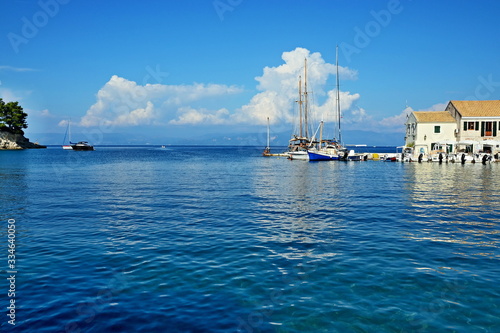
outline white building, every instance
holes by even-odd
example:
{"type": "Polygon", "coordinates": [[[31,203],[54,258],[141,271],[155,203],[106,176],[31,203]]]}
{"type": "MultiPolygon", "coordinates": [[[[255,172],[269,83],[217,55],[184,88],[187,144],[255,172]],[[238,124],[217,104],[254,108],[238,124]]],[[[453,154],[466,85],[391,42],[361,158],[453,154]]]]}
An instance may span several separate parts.
{"type": "MultiPolygon", "coordinates": [[[[430,152],[434,147],[436,143],[453,143],[460,147],[452,147],[469,151],[482,150],[486,152],[494,153],[500,151],[500,100],[488,100],[484,101],[450,101],[447,106],[445,111],[435,111],[413,112],[407,117],[405,143],[407,145],[414,145],[417,151],[426,152],[430,152]]],[[[448,150],[453,149],[449,145],[448,150]]]]}
{"type": "Polygon", "coordinates": [[[456,137],[458,141],[469,140],[477,140],[477,141],[497,139],[497,131],[499,128],[498,124],[500,120],[500,100],[491,100],[487,101],[450,101],[446,109],[457,121],[458,129],[456,137]]]}
{"type": "Polygon", "coordinates": [[[414,146],[417,152],[428,153],[433,150],[436,143],[449,141],[451,140],[455,141],[454,137],[456,126],[456,121],[448,111],[415,111],[408,115],[406,123],[406,127],[405,146],[414,146]]]}

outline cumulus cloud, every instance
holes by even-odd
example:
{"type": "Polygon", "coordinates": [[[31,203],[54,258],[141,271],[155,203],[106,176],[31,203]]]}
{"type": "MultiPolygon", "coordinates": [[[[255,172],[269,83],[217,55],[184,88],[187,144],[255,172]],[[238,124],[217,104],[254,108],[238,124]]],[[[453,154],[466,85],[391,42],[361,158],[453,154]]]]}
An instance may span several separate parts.
{"type": "Polygon", "coordinates": [[[55,117],[48,109],[44,109],[41,111],[39,111],[39,115],[42,117],[49,118],[53,118],[55,117]]]}
{"type": "MultiPolygon", "coordinates": [[[[300,76],[304,92],[306,81],[309,98],[311,119],[336,120],[335,109],[335,90],[326,90],[329,78],[336,76],[336,66],[325,61],[319,52],[312,53],[307,49],[299,48],[282,54],[283,63],[275,67],[265,67],[261,76],[255,77],[257,93],[245,104],[232,110],[225,107],[223,97],[243,92],[243,88],[218,84],[201,84],[197,83],[189,85],[140,84],[115,75],[98,91],[96,101],[78,123],[82,126],[120,126],[151,125],[228,124],[262,125],[266,123],[269,116],[271,123],[292,123],[296,120],[299,80],[300,76]],[[213,100],[215,96],[220,107],[211,109],[205,101],[213,100]],[[304,73],[305,60],[307,60],[307,82],[304,73]]],[[[341,106],[344,117],[350,121],[364,117],[365,111],[354,106],[361,95],[355,93],[341,92],[341,106]]],[[[339,66],[340,80],[357,80],[357,71],[339,66]]]]}
{"type": "Polygon", "coordinates": [[[398,129],[402,129],[405,122],[409,114],[414,111],[411,107],[407,107],[398,115],[397,115],[385,118],[379,121],[379,125],[383,126],[383,127],[397,130],[398,129]]]}
{"type": "Polygon", "coordinates": [[[196,109],[188,107],[183,107],[178,110],[179,117],[170,121],[169,124],[180,125],[191,124],[195,125],[200,124],[222,124],[227,123],[227,118],[229,114],[228,110],[224,108],[216,111],[217,112],[212,112],[206,109],[196,109]]]}
{"type": "Polygon", "coordinates": [[[97,101],[90,107],[82,118],[79,124],[86,127],[91,126],[127,126],[157,124],[162,123],[164,119],[175,114],[177,110],[181,110],[191,103],[212,97],[216,97],[240,93],[242,89],[237,87],[215,84],[170,85],[158,84],[152,84],[140,85],[133,81],[115,75],[97,92],[97,101]]]}
{"type": "MultiPolygon", "coordinates": [[[[292,51],[282,53],[283,64],[276,67],[265,67],[262,76],[255,78],[258,83],[257,89],[261,91],[254,96],[248,104],[243,106],[234,113],[233,120],[242,123],[265,124],[268,116],[271,123],[282,122],[293,122],[295,117],[296,101],[299,97],[298,89],[300,76],[303,92],[306,82],[311,108],[311,117],[318,119],[326,114],[331,114],[332,109],[331,104],[335,103],[334,90],[327,91],[323,90],[330,75],[335,75],[336,69],[335,65],[326,62],[318,52],[312,53],[307,49],[299,47],[292,51]],[[317,98],[326,95],[327,99],[324,103],[320,105],[317,98]],[[307,59],[307,79],[305,75],[304,70],[306,64],[307,59]]],[[[352,80],[357,79],[357,72],[348,68],[339,66],[339,75],[341,79],[352,80]]],[[[351,105],[354,100],[358,99],[360,95],[352,95],[348,92],[344,92],[341,107],[345,110],[351,105]]]]}

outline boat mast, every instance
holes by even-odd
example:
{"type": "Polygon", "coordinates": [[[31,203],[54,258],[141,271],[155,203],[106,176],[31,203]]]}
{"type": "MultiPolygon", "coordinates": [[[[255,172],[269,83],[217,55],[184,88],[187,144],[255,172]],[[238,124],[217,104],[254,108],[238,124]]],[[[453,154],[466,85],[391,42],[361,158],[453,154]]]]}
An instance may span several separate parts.
{"type": "Polygon", "coordinates": [[[304,111],[305,134],[305,135],[307,138],[309,137],[308,132],[308,101],[307,82],[307,58],[305,58],[304,61],[304,77],[305,75],[304,84],[304,98],[305,102],[304,111]]]}
{"type": "Polygon", "coordinates": [[[266,149],[269,150],[270,150],[270,128],[269,117],[267,117],[267,144],[266,149]]]}
{"type": "Polygon", "coordinates": [[[342,144],[341,135],[341,113],[340,102],[339,83],[339,79],[338,60],[338,44],[336,47],[336,80],[337,94],[336,98],[337,104],[338,127],[338,141],[341,145],[342,144]]]}
{"type": "Polygon", "coordinates": [[[323,130],[324,122],[325,121],[321,120],[320,125],[320,136],[319,140],[318,149],[321,149],[322,148],[323,134],[323,130]]]}
{"type": "Polygon", "coordinates": [[[67,144],[66,139],[68,138],[70,144],[71,142],[71,132],[70,125],[71,119],[69,119],[67,125],[67,127],[65,135],[63,141],[63,145],[65,145],[67,144]]]}
{"type": "Polygon", "coordinates": [[[302,124],[303,112],[302,103],[303,105],[302,96],[301,84],[302,86],[301,76],[299,76],[299,101],[298,99],[299,107],[299,137],[302,138],[303,136],[303,126],[302,124]]]}

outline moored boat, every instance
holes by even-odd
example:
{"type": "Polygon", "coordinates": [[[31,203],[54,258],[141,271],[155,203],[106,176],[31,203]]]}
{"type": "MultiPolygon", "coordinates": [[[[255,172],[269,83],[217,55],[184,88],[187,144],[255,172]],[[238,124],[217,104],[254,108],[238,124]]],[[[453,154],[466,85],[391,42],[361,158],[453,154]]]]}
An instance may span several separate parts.
{"type": "Polygon", "coordinates": [[[263,152],[263,156],[268,157],[268,156],[272,156],[270,149],[270,130],[269,117],[267,117],[267,144],[263,152]]]}
{"type": "Polygon", "coordinates": [[[328,150],[325,149],[321,150],[313,150],[311,149],[307,151],[307,152],[309,159],[309,161],[322,161],[339,160],[339,155],[336,149],[332,149],[328,150]]]}
{"type": "Polygon", "coordinates": [[[309,160],[308,150],[297,150],[295,151],[290,151],[285,153],[286,156],[291,160],[309,160]]]}
{"type": "Polygon", "coordinates": [[[64,137],[63,142],[62,148],[65,150],[72,150],[73,148],[71,144],[71,137],[70,124],[70,120],[68,120],[68,122],[66,132],[64,137]],[[69,144],[66,144],[66,139],[68,139],[69,144]]]}
{"type": "Polygon", "coordinates": [[[360,160],[354,153],[350,154],[342,145],[341,134],[341,126],[340,122],[341,116],[339,83],[338,56],[338,45],[336,51],[336,109],[337,123],[336,136],[339,139],[329,140],[322,140],[323,125],[323,121],[320,122],[320,137],[317,149],[308,149],[309,161],[320,161],[343,160],[349,160],[349,155],[352,160],[360,160]]]}
{"type": "Polygon", "coordinates": [[[381,160],[385,162],[396,162],[398,161],[397,154],[395,153],[387,153],[389,154],[385,154],[381,160]]]}
{"type": "Polygon", "coordinates": [[[302,78],[299,76],[298,88],[299,98],[297,102],[298,106],[298,131],[294,133],[289,141],[288,151],[284,153],[290,160],[308,160],[309,158],[307,150],[313,146],[313,141],[309,136],[309,110],[307,84],[307,59],[304,59],[304,92],[302,92],[302,78]]]}
{"type": "Polygon", "coordinates": [[[88,144],[88,142],[84,141],[79,141],[81,142],[71,144],[72,149],[76,151],[93,151],[94,149],[94,147],[93,146],[88,144]]]}

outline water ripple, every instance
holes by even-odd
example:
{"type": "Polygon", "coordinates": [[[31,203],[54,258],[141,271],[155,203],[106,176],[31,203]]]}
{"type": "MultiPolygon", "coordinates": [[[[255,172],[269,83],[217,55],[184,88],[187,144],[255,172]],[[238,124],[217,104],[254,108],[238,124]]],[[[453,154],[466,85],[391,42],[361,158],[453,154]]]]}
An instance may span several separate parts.
{"type": "MultiPolygon", "coordinates": [[[[498,193],[500,165],[408,164],[375,162],[357,163],[307,163],[261,158],[259,151],[248,148],[225,148],[171,147],[170,149],[104,148],[87,155],[69,155],[62,150],[28,151],[0,161],[1,217],[16,218],[19,261],[18,330],[26,332],[100,332],[123,331],[213,332],[428,332],[446,331],[469,332],[496,332],[500,318],[499,251],[498,193]]],[[[8,326],[2,321],[2,331],[8,326]]]]}

